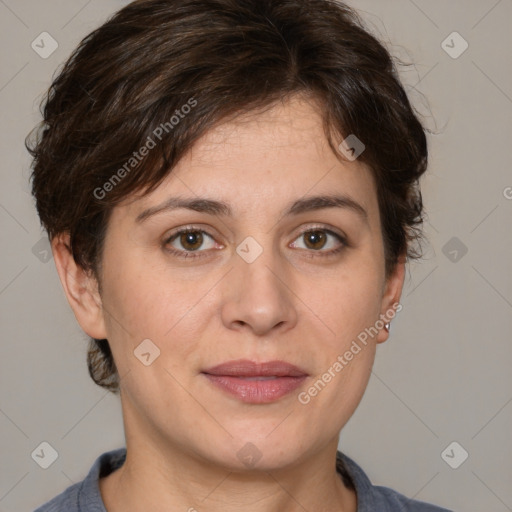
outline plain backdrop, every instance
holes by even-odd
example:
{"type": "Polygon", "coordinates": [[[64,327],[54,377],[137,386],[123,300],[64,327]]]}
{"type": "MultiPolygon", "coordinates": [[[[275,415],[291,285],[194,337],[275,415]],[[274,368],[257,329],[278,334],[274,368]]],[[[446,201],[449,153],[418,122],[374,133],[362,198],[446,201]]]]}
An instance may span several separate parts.
{"type": "MultiPolygon", "coordinates": [[[[511,0],[352,0],[369,27],[387,46],[393,55],[415,64],[399,70],[409,96],[426,124],[435,134],[429,136],[430,168],[422,184],[427,215],[425,258],[409,267],[402,299],[403,309],[393,322],[390,340],[379,346],[373,376],[360,406],[340,435],[340,448],[360,464],[375,484],[386,485],[406,495],[459,511],[512,511],[512,384],[511,364],[512,348],[512,240],[510,234],[512,211],[511,135],[512,131],[511,0]]],[[[38,104],[54,73],[80,40],[128,2],[112,0],[0,0],[0,45],[1,171],[0,216],[2,240],[0,291],[1,324],[0,439],[0,512],[28,512],[84,477],[99,454],[124,445],[120,399],[95,385],[88,377],[85,359],[86,341],[65,298],[29,191],[30,159],[24,148],[24,138],[39,120],[38,104]],[[45,441],[57,451],[59,457],[47,470],[40,467],[30,455],[45,441]],[[45,31],[59,44],[55,51],[44,59],[30,44],[39,41],[45,31]]]]}

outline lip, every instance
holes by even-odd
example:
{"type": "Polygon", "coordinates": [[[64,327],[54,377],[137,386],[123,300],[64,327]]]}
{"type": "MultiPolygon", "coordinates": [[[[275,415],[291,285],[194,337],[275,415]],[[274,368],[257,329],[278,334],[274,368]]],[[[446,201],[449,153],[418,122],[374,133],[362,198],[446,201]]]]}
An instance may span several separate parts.
{"type": "Polygon", "coordinates": [[[269,403],[277,400],[290,393],[302,384],[308,375],[304,370],[287,362],[278,360],[260,363],[243,359],[226,362],[203,371],[206,378],[215,386],[246,403],[269,403]]]}
{"type": "Polygon", "coordinates": [[[202,372],[212,375],[217,375],[239,377],[265,377],[269,376],[286,377],[300,377],[309,375],[304,370],[292,364],[279,360],[260,363],[245,359],[239,359],[225,362],[205,370],[202,372]]]}

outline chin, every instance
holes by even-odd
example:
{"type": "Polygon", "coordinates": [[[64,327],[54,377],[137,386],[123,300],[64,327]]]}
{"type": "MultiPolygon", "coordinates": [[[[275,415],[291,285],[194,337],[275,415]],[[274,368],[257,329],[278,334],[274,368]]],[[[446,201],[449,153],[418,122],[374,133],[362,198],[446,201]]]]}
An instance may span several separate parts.
{"type": "MultiPolygon", "coordinates": [[[[302,451],[298,448],[296,442],[292,442],[287,446],[285,439],[277,436],[273,439],[265,438],[254,438],[246,435],[244,436],[235,436],[219,450],[209,453],[206,457],[213,463],[223,467],[227,471],[239,472],[250,471],[272,471],[284,468],[294,463],[302,455],[302,451]]],[[[296,437],[291,436],[287,437],[291,440],[296,439],[296,437]]]]}

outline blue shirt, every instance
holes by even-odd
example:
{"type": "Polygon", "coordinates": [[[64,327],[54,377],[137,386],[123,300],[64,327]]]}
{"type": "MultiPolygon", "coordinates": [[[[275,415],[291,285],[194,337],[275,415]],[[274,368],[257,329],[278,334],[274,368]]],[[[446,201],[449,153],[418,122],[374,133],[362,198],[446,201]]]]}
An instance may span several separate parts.
{"type": "MultiPolygon", "coordinates": [[[[374,486],[364,472],[352,459],[338,451],[337,456],[337,469],[346,485],[355,488],[358,502],[357,512],[453,512],[446,509],[408,498],[401,494],[389,488],[381,486],[374,486]]],[[[69,487],[65,491],[37,509],[35,512],[107,512],[102,500],[99,487],[99,479],[119,468],[124,463],[126,455],[126,448],[121,448],[103,454],[97,458],[85,479],[69,487]]]]}

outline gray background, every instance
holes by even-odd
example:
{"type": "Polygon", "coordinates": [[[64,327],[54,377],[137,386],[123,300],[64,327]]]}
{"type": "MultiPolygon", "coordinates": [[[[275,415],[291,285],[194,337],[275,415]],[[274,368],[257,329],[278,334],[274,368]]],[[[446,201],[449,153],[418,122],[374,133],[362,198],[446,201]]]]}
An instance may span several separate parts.
{"type": "MultiPolygon", "coordinates": [[[[373,375],[360,407],[341,434],[340,448],[362,465],[374,483],[389,486],[409,496],[463,511],[512,511],[512,408],[511,345],[512,317],[512,244],[509,225],[512,213],[512,174],[510,170],[510,137],[512,133],[511,0],[385,0],[350,1],[360,11],[371,30],[384,40],[393,54],[416,64],[400,71],[412,101],[436,135],[429,136],[431,162],[423,189],[428,217],[425,259],[410,266],[402,299],[403,309],[393,321],[390,341],[379,346],[373,375]],[[470,44],[464,54],[452,59],[441,44],[455,30],[470,44]],[[455,470],[440,455],[455,440],[459,445],[444,458],[454,464],[461,461],[462,447],[470,456],[455,470]]],[[[79,40],[127,2],[110,0],[0,0],[0,105],[2,114],[0,218],[2,238],[0,290],[1,316],[0,446],[1,450],[0,512],[29,511],[84,477],[99,453],[125,445],[119,399],[91,383],[85,367],[86,341],[67,303],[51,257],[45,262],[45,242],[28,188],[29,158],[22,144],[25,136],[38,120],[38,103],[58,65],[64,61],[79,40]],[[45,471],[30,456],[44,440],[58,451],[58,459],[45,471]],[[60,46],[44,60],[30,46],[43,31],[50,33],[60,46]]],[[[446,40],[452,53],[463,47],[455,35],[446,40]]]]}

